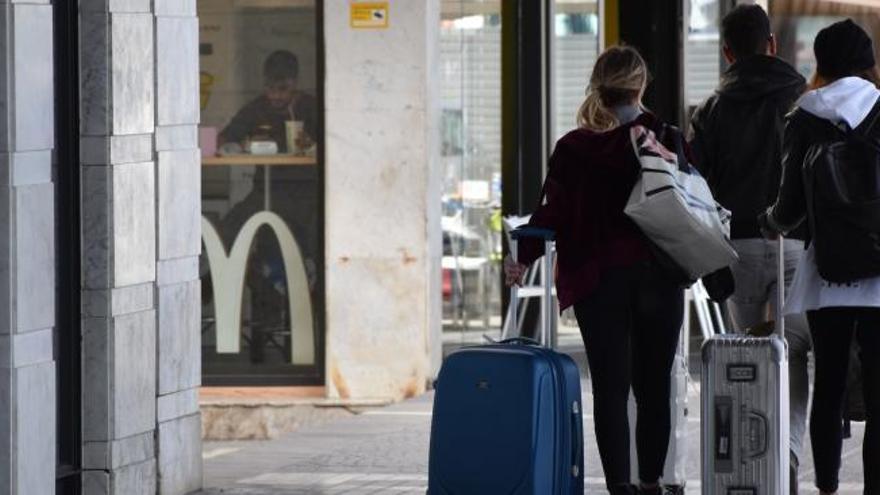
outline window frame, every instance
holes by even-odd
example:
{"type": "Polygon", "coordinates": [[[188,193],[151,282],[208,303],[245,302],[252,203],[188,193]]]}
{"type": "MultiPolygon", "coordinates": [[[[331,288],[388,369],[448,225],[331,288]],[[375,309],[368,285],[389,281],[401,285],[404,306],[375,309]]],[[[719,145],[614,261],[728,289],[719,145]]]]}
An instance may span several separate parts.
{"type": "Polygon", "coordinates": [[[315,34],[316,63],[317,135],[317,180],[315,187],[317,191],[316,254],[315,258],[317,278],[312,301],[312,308],[315,325],[315,363],[311,365],[294,365],[252,366],[245,364],[226,366],[224,371],[215,371],[205,366],[205,360],[202,356],[202,386],[326,386],[326,260],[325,247],[326,243],[324,224],[326,216],[326,196],[325,192],[326,174],[325,84],[326,76],[325,27],[324,29],[325,5],[324,0],[314,0],[316,29],[315,34]]]}

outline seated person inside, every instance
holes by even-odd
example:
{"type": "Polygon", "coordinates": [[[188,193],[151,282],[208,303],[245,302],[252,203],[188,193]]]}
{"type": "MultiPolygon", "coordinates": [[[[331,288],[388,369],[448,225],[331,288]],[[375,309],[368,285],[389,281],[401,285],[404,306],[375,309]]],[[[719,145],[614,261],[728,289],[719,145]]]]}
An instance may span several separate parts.
{"type": "Polygon", "coordinates": [[[307,150],[317,139],[317,102],[314,97],[298,90],[299,63],[295,54],[285,50],[277,50],[269,55],[263,64],[263,80],[264,86],[262,94],[241,108],[218,136],[218,144],[222,149],[226,143],[237,143],[247,150],[247,141],[275,141],[279,153],[289,153],[286,136],[286,121],[302,122],[303,131],[298,137],[300,150],[307,150]]]}

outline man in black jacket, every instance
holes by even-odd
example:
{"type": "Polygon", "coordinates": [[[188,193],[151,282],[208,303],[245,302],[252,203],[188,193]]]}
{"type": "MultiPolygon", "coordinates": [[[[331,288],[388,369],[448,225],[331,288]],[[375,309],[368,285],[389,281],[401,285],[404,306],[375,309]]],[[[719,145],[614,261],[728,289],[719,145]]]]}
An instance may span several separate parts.
{"type": "MultiPolygon", "coordinates": [[[[691,143],[697,167],[706,179],[716,199],[732,212],[731,237],[741,259],[732,268],[736,288],[728,304],[737,329],[742,331],[766,321],[768,314],[775,314],[777,243],[763,239],[756,218],[774,201],[779,188],[782,166],[782,141],[785,116],[805,89],[805,80],[787,63],[776,57],[776,44],[766,12],[758,5],[739,5],[722,20],[723,53],[730,66],[723,74],[717,91],[696,110],[691,123],[691,143]]],[[[807,370],[807,354],[811,346],[805,318],[786,317],[790,356],[791,412],[791,455],[792,494],[797,492],[797,468],[805,434],[809,385],[807,370]]],[[[786,287],[790,282],[804,249],[802,232],[785,241],[786,287]]]]}

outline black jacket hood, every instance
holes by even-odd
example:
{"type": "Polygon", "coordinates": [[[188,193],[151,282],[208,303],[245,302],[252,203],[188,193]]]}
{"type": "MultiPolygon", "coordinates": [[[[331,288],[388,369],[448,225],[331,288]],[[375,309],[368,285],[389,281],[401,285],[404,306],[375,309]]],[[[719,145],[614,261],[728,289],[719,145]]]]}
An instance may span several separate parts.
{"type": "Polygon", "coordinates": [[[776,93],[789,93],[803,87],[807,81],[790,65],[777,57],[762,55],[756,55],[732,64],[722,75],[717,94],[736,100],[743,101],[757,100],[776,93]]]}
{"type": "MultiPolygon", "coordinates": [[[[805,80],[789,65],[782,60],[767,56],[755,56],[733,64],[723,75],[718,90],[697,109],[691,121],[694,164],[706,179],[716,199],[733,214],[731,225],[731,239],[762,238],[757,218],[776,198],[780,183],[784,118],[792,109],[805,88],[805,80]]],[[[803,231],[790,233],[793,238],[803,239],[803,231]]]]}

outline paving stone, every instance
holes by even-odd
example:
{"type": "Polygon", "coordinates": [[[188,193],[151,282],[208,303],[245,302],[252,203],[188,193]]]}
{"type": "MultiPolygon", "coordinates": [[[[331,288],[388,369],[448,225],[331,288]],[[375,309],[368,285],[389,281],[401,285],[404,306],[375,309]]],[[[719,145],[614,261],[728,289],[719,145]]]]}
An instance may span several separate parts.
{"type": "MultiPolygon", "coordinates": [[[[362,411],[359,415],[318,426],[307,427],[270,441],[204,442],[204,495],[277,495],[304,494],[327,495],[384,493],[389,494],[424,494],[427,486],[428,452],[433,394],[429,394],[389,407],[362,411]]],[[[584,377],[586,485],[585,494],[605,495],[604,480],[593,431],[592,400],[589,380],[584,377]]],[[[690,415],[687,431],[688,466],[688,494],[700,493],[700,443],[698,369],[692,369],[695,381],[689,393],[690,415]]],[[[853,438],[845,441],[840,495],[860,495],[862,491],[861,440],[864,432],[864,423],[853,423],[853,438]]],[[[800,475],[800,493],[814,493],[811,455],[808,448],[800,475]]],[[[583,368],[584,357],[577,340],[564,344],[583,368]]]]}

